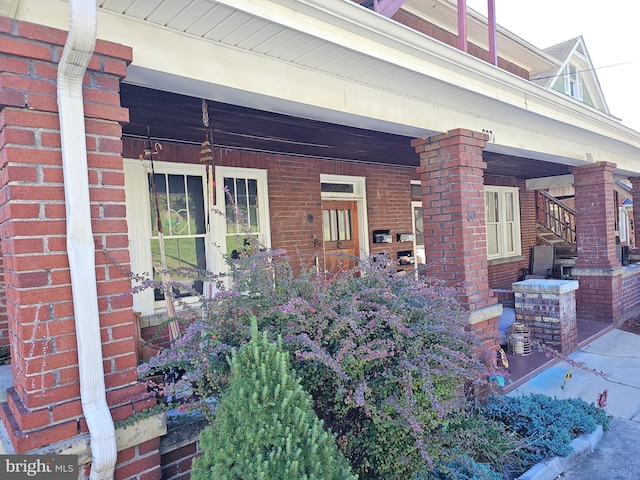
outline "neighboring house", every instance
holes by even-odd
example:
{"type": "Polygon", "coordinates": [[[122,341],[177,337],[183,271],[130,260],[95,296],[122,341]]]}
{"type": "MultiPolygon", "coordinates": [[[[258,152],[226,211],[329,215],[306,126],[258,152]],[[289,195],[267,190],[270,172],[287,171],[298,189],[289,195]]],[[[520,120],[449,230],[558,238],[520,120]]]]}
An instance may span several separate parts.
{"type": "MultiPolygon", "coordinates": [[[[164,239],[176,262],[223,272],[225,257],[244,247],[225,187],[263,244],[287,250],[295,267],[315,266],[320,273],[335,268],[330,252],[343,251],[362,257],[383,252],[400,261],[397,268],[412,271],[412,260],[426,262],[429,274],[459,288],[459,300],[474,327],[494,349],[498,341],[498,318],[503,311],[494,290],[508,291],[529,262],[531,248],[538,242],[536,200],[541,191],[566,191],[575,212],[577,258],[572,274],[580,281],[577,304],[579,318],[616,324],[640,312],[640,274],[634,266],[622,266],[617,254],[616,181],[632,187],[626,194],[640,209],[640,134],[619,123],[608,111],[582,39],[574,39],[565,53],[543,51],[498,26],[493,37],[486,18],[469,10],[465,43],[458,34],[456,3],[448,0],[374,2],[387,16],[348,0],[268,0],[98,1],[96,50],[82,43],[88,64],[81,96],[64,93],[67,81],[57,82],[59,62],[73,73],[76,63],[62,53],[69,24],[69,7],[88,2],[53,0],[11,0],[0,3],[0,180],[0,243],[4,272],[6,322],[0,324],[0,341],[11,346],[13,382],[0,409],[0,417],[16,452],[51,450],[80,452],[82,465],[104,458],[106,472],[93,478],[109,478],[109,441],[98,439],[108,418],[86,422],[86,362],[104,385],[90,383],[92,392],[106,390],[106,398],[95,400],[117,421],[149,405],[143,385],[137,383],[134,312],[139,314],[145,335],[158,328],[165,300],[151,291],[129,296],[130,282],[88,238],[135,272],[152,272],[159,255],[152,186],[158,189],[164,239]],[[61,125],[58,112],[68,101],[84,98],[84,113],[71,107],[76,123],[61,125]],[[200,161],[205,139],[213,143],[213,163],[200,161]],[[85,219],[91,234],[76,238],[76,226],[85,219]],[[91,251],[81,262],[71,254],[77,245],[91,251]],[[67,165],[67,152],[88,162],[67,165]]],[[[177,478],[188,468],[179,462],[197,452],[194,442],[161,440],[163,425],[147,426],[118,441],[117,478],[161,478],[177,478]]],[[[93,22],[70,23],[87,34],[93,22]]]]}
{"type": "Polygon", "coordinates": [[[545,53],[559,61],[556,67],[543,72],[533,74],[530,78],[533,82],[546,88],[553,89],[570,96],[581,102],[606,114],[610,114],[597,78],[596,71],[591,61],[583,37],[577,37],[544,49],[545,53]]]}

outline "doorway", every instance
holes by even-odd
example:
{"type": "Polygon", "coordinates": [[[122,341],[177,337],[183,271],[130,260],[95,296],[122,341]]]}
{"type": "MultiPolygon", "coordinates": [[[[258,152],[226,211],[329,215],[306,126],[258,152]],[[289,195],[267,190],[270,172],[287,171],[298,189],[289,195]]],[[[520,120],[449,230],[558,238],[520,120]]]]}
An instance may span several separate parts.
{"type": "Polygon", "coordinates": [[[323,201],[322,207],[323,211],[323,232],[325,267],[325,272],[333,274],[355,267],[359,255],[360,257],[357,201],[323,201]]]}

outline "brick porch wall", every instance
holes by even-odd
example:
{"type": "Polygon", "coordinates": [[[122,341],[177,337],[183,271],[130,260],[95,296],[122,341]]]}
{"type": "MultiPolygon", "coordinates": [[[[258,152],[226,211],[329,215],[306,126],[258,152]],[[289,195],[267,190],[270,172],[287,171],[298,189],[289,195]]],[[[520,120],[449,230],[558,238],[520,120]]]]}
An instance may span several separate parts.
{"type": "Polygon", "coordinates": [[[625,321],[632,318],[636,318],[640,316],[640,264],[633,264],[635,265],[626,266],[625,271],[622,276],[622,297],[621,302],[622,308],[620,321],[625,321]]]}
{"type": "MultiPolygon", "coordinates": [[[[65,205],[56,91],[57,66],[66,37],[66,32],[0,17],[0,125],[0,241],[3,256],[9,338],[11,346],[14,387],[7,391],[7,402],[0,405],[0,416],[16,452],[26,452],[88,433],[79,395],[78,360],[70,278],[66,249],[65,205]]],[[[120,122],[128,121],[128,111],[120,107],[119,84],[131,59],[131,49],[99,40],[84,80],[86,132],[92,223],[96,244],[105,246],[114,258],[125,266],[129,264],[120,122]]],[[[131,296],[121,296],[130,289],[130,281],[96,249],[96,272],[107,400],[114,420],[121,420],[155,403],[146,397],[146,389],[137,379],[131,296]]],[[[160,478],[158,442],[153,440],[119,452],[116,479],[138,478],[143,471],[146,479],[160,478]]]]}

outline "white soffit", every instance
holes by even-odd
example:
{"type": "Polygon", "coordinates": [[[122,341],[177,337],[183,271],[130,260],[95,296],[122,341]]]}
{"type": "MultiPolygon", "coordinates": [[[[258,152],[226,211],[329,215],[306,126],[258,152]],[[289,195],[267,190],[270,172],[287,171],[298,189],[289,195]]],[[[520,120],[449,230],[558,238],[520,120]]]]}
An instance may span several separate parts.
{"type": "MultiPolygon", "coordinates": [[[[551,92],[346,0],[185,0],[181,2],[157,0],[99,0],[99,38],[133,46],[134,56],[127,82],[319,120],[413,136],[424,136],[457,128],[492,131],[498,144],[562,157],[620,162],[633,171],[640,171],[630,160],[640,157],[640,134],[556,92],[551,92]]],[[[67,3],[60,0],[21,0],[17,18],[65,29],[67,22],[67,3]]]]}

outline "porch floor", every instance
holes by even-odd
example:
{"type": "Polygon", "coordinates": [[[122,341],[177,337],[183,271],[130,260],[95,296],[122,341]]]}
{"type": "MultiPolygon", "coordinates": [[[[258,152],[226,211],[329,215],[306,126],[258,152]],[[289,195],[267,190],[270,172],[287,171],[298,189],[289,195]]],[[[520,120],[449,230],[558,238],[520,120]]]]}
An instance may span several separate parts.
{"type": "MultiPolygon", "coordinates": [[[[533,349],[532,353],[527,356],[507,354],[509,365],[509,377],[507,380],[507,384],[503,389],[504,394],[514,389],[531,378],[559,361],[559,359],[547,355],[546,353],[533,349]]],[[[604,322],[581,320],[577,320],[578,340],[578,349],[587,344],[614,328],[613,324],[604,322]]]]}

